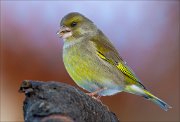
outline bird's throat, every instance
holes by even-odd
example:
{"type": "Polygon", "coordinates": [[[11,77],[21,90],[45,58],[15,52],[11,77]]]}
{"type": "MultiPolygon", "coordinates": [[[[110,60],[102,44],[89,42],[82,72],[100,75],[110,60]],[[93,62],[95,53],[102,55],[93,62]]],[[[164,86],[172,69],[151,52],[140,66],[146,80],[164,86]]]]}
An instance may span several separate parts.
{"type": "Polygon", "coordinates": [[[66,39],[72,36],[72,32],[70,31],[71,32],[67,32],[62,35],[62,38],[65,39],[66,39]]]}

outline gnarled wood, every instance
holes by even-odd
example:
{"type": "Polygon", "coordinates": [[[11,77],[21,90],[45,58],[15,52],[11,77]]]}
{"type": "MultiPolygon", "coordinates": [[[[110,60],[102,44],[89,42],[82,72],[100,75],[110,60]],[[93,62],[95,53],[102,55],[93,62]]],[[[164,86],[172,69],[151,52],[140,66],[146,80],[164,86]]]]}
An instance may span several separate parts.
{"type": "Polygon", "coordinates": [[[51,81],[47,82],[27,80],[26,80],[22,82],[22,83],[19,91],[25,93],[26,97],[24,103],[23,110],[24,108],[24,118],[25,122],[79,122],[117,122],[119,121],[115,114],[109,111],[107,107],[106,106],[90,97],[78,89],[72,86],[68,85],[64,83],[51,81]]]}

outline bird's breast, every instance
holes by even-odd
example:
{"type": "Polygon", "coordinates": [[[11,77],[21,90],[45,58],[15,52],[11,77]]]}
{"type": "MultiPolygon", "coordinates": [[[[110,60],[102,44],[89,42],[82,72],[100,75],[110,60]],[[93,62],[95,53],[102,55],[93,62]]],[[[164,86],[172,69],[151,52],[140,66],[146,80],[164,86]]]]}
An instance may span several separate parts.
{"type": "Polygon", "coordinates": [[[97,69],[94,68],[96,60],[94,56],[93,55],[94,51],[89,47],[85,44],[81,43],[83,44],[78,44],[72,45],[68,47],[66,44],[66,46],[63,50],[63,58],[64,64],[69,74],[73,79],[73,80],[78,81],[87,80],[91,80],[94,76],[94,72],[95,72],[99,69],[95,68],[97,69]]]}
{"type": "Polygon", "coordinates": [[[67,46],[63,48],[63,60],[67,71],[73,80],[80,86],[90,91],[91,88],[96,89],[99,87],[110,87],[114,88],[118,84],[120,84],[121,79],[122,79],[115,67],[110,64],[109,63],[104,61],[97,56],[95,47],[92,47],[94,46],[87,42],[85,43],[77,44],[69,46],[65,45],[67,46]]]}

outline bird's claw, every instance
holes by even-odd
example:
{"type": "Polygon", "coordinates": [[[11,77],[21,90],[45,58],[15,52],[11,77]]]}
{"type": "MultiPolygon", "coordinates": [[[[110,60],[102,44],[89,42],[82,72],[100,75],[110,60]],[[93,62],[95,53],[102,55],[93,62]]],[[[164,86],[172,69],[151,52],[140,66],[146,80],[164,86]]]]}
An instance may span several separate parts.
{"type": "Polygon", "coordinates": [[[103,89],[99,89],[95,91],[90,93],[86,93],[87,95],[91,96],[91,97],[99,102],[101,102],[100,98],[102,97],[99,95],[97,95],[98,93],[105,89],[106,88],[101,88],[103,89]],[[97,96],[98,97],[95,96],[96,94],[97,96]]]}
{"type": "Polygon", "coordinates": [[[93,91],[92,93],[86,93],[86,94],[99,102],[101,102],[100,97],[102,97],[98,95],[97,97],[95,96],[96,94],[95,95],[93,91]]]}

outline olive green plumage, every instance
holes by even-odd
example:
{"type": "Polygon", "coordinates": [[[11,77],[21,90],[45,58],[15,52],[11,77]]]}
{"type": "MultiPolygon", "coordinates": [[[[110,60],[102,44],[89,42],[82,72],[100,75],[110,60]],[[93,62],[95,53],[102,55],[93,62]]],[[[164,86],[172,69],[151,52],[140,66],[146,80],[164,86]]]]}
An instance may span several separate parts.
{"type": "Polygon", "coordinates": [[[118,52],[102,31],[99,30],[93,22],[84,16],[78,13],[74,12],[67,15],[62,19],[60,24],[62,28],[58,34],[64,38],[63,54],[63,58],[64,64],[68,72],[71,77],[76,83],[78,85],[86,90],[90,92],[93,92],[103,89],[96,93],[100,96],[106,96],[115,94],[123,91],[131,93],[142,96],[150,100],[158,105],[165,110],[169,110],[170,106],[147,91],[135,74],[127,65],[120,56],[118,52]]]}

